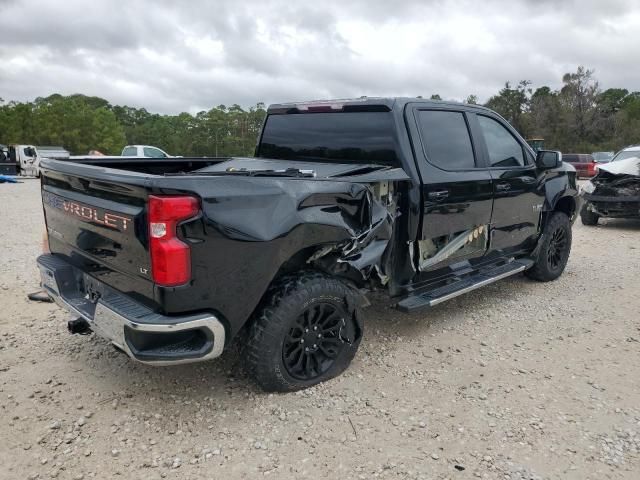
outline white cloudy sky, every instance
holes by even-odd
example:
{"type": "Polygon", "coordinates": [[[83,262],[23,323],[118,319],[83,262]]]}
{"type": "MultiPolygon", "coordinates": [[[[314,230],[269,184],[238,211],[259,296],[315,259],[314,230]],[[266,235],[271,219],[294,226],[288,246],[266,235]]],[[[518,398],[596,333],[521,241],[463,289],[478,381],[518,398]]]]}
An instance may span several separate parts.
{"type": "Polygon", "coordinates": [[[640,90],[640,0],[523,0],[519,1],[371,0],[258,1],[204,0],[177,1],[163,0],[0,0],[0,99],[27,100],[53,93],[98,95],[116,104],[126,104],[164,113],[193,112],[221,104],[251,105],[259,101],[270,102],[336,97],[440,94],[443,98],[462,99],[473,93],[485,100],[508,80],[532,79],[534,86],[547,85],[558,88],[562,74],[582,64],[595,69],[602,86],[640,90]]]}

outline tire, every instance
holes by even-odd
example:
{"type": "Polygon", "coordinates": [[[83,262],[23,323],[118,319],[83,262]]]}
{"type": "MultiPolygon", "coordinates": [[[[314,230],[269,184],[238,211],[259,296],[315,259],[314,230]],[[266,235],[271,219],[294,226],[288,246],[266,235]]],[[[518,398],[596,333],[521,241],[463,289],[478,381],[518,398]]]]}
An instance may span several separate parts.
{"type": "Polygon", "coordinates": [[[256,382],[264,391],[289,392],[309,387],[339,375],[347,368],[354,357],[362,337],[362,327],[359,322],[358,293],[338,279],[314,272],[302,272],[282,278],[270,289],[250,324],[245,356],[249,372],[256,382]]]}
{"type": "Polygon", "coordinates": [[[588,226],[593,226],[597,225],[600,217],[598,214],[591,211],[587,209],[587,203],[582,208],[580,214],[582,224],[588,226]]]}
{"type": "Polygon", "coordinates": [[[572,237],[571,224],[568,217],[565,213],[556,211],[551,214],[546,223],[543,230],[544,238],[536,262],[530,269],[525,272],[528,277],[540,281],[551,281],[556,279],[563,273],[570,254],[572,237]]]}

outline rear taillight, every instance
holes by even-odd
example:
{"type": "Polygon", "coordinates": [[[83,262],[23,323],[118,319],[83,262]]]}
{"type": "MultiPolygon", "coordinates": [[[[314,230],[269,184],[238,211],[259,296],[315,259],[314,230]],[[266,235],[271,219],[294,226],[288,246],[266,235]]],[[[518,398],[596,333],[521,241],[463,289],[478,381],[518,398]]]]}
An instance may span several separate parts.
{"type": "Polygon", "coordinates": [[[196,198],[189,196],[149,196],[148,214],[152,276],[155,283],[164,286],[175,286],[187,283],[191,278],[191,266],[190,247],[177,237],[177,227],[178,223],[193,217],[199,213],[199,203],[196,198]]]}
{"type": "Polygon", "coordinates": [[[587,173],[588,171],[588,176],[594,176],[596,173],[596,163],[594,162],[590,162],[589,164],[588,162],[588,166],[587,173]]]}

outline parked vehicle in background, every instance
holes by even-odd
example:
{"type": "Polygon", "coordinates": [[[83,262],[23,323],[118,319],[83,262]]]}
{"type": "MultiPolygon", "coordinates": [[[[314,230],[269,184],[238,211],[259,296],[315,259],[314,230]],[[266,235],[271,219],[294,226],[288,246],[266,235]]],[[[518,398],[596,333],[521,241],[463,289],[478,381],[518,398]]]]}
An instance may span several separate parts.
{"type": "Polygon", "coordinates": [[[600,165],[606,164],[610,162],[614,156],[615,152],[606,151],[608,152],[594,152],[591,154],[594,159],[596,163],[595,168],[596,173],[597,173],[600,165]]]}
{"type": "Polygon", "coordinates": [[[78,162],[44,161],[42,193],[50,253],[38,258],[43,286],[56,301],[79,318],[68,325],[73,333],[96,331],[134,359],[156,366],[217,358],[242,331],[248,369],[263,389],[282,392],[308,387],[338,375],[348,367],[362,339],[367,290],[386,291],[399,311],[411,312],[430,307],[520,272],[538,281],[551,281],[561,276],[571,251],[572,223],[578,211],[575,169],[562,163],[560,152],[533,151],[507,121],[491,110],[475,105],[410,99],[365,99],[271,105],[268,111],[254,158],[192,158],[161,160],[92,157],[78,162]]]}
{"type": "Polygon", "coordinates": [[[564,154],[563,152],[562,159],[563,161],[572,165],[576,170],[578,178],[590,178],[596,174],[596,163],[594,157],[590,154],[580,154],[570,153],[564,154]]]}
{"type": "Polygon", "coordinates": [[[9,161],[15,165],[17,175],[39,177],[40,175],[40,170],[39,166],[42,159],[47,158],[59,160],[66,160],[70,158],[70,153],[62,147],[56,146],[13,145],[10,145],[8,150],[9,156],[9,161]]]}
{"type": "Polygon", "coordinates": [[[591,154],[596,163],[607,163],[611,161],[615,154],[615,152],[609,151],[605,152],[594,152],[591,154]]]}
{"type": "Polygon", "coordinates": [[[631,145],[626,147],[621,150],[612,158],[611,162],[616,162],[624,160],[631,158],[636,158],[640,157],[640,144],[635,145],[631,145]]]}
{"type": "Polygon", "coordinates": [[[153,158],[176,158],[157,147],[146,145],[126,145],[122,151],[121,156],[126,157],[153,158]]]}
{"type": "Polygon", "coordinates": [[[16,163],[10,159],[9,154],[9,150],[7,146],[0,144],[0,175],[17,175],[17,170],[16,163]]]}
{"type": "Polygon", "coordinates": [[[640,145],[625,148],[616,154],[612,161],[599,167],[598,174],[582,187],[581,192],[584,202],[581,212],[582,223],[586,225],[596,225],[600,217],[623,218],[640,218],[640,145]]]}

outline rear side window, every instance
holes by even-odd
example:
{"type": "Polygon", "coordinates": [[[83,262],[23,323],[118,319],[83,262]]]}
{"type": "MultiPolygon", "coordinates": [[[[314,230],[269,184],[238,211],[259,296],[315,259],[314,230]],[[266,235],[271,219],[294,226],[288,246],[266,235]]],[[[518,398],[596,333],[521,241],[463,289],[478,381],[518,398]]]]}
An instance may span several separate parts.
{"type": "Polygon", "coordinates": [[[523,147],[509,131],[505,127],[495,120],[478,114],[477,118],[485,140],[489,155],[490,167],[511,167],[524,166],[525,164],[523,147]]]}
{"type": "Polygon", "coordinates": [[[473,169],[475,165],[473,150],[469,132],[464,116],[461,112],[456,112],[433,110],[421,110],[418,114],[418,122],[426,156],[430,163],[445,170],[454,170],[473,169]]]}
{"type": "Polygon", "coordinates": [[[137,156],[137,148],[135,147],[127,147],[123,149],[122,156],[137,156]]]}

